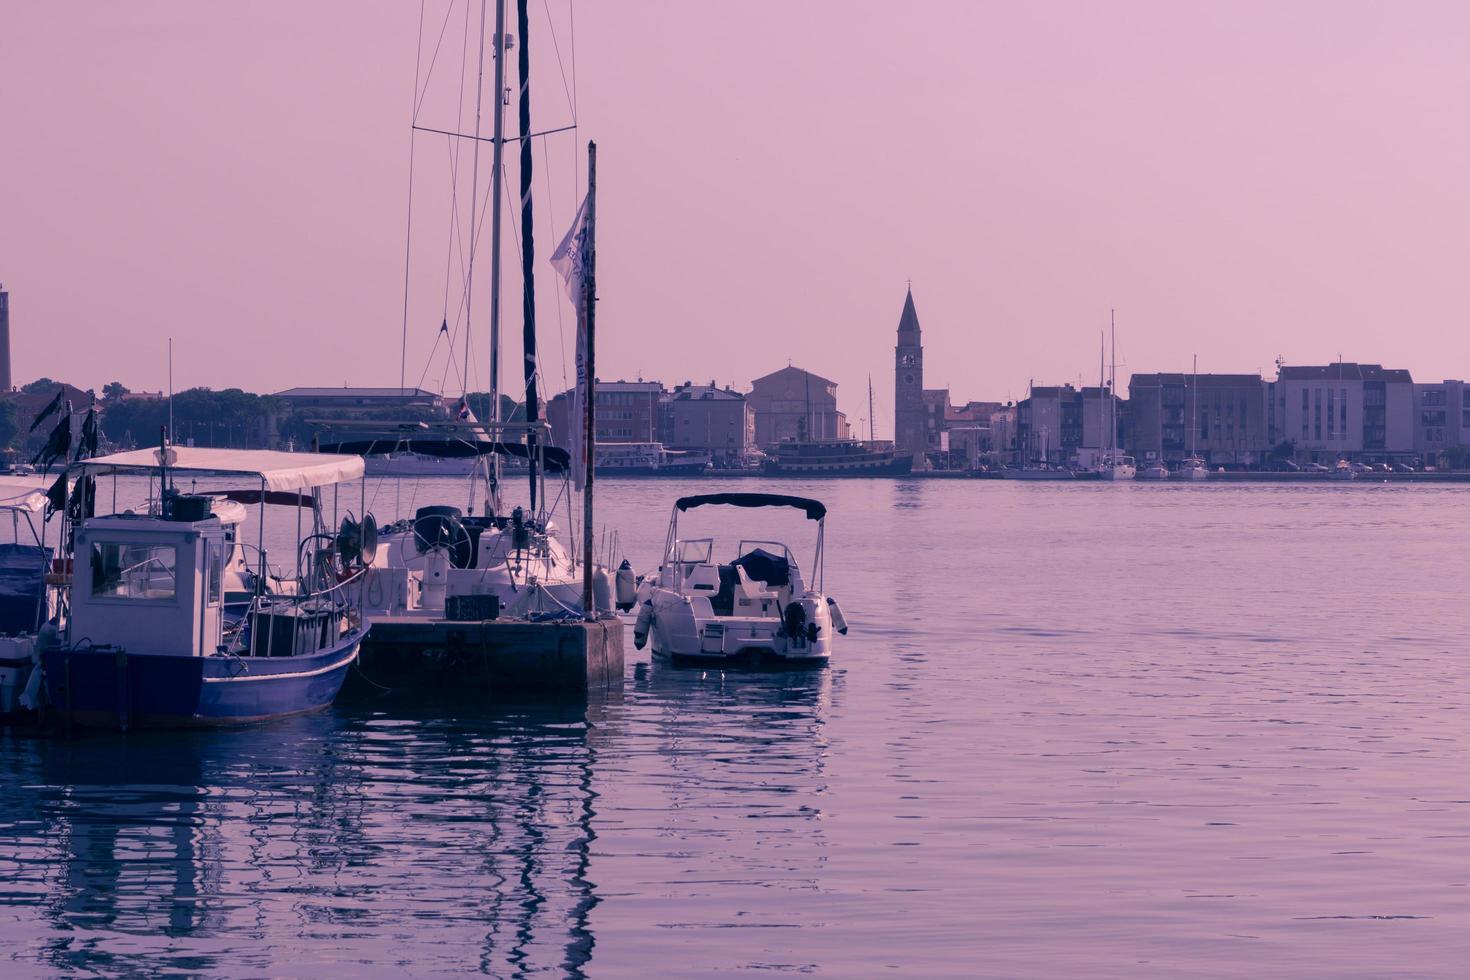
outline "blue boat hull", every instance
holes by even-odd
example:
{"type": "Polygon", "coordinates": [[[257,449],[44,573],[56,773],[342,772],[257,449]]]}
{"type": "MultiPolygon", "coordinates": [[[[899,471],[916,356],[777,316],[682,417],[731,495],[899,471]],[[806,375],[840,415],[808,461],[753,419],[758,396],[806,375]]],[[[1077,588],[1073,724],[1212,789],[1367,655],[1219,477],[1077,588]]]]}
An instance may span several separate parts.
{"type": "Polygon", "coordinates": [[[322,709],[332,704],[358,652],[362,633],[352,633],[331,647],[308,655],[280,657],[181,657],[103,649],[77,651],[51,650],[42,656],[49,710],[60,720],[84,727],[126,730],[133,728],[221,727],[250,724],[322,709]]]}

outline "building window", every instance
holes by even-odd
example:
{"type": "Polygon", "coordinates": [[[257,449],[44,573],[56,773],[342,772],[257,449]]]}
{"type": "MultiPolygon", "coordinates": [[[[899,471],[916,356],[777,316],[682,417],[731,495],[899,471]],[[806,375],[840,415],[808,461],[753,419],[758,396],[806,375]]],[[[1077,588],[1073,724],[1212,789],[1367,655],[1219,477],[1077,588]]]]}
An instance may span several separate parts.
{"type": "Polygon", "coordinates": [[[1313,404],[1313,413],[1314,419],[1313,423],[1314,435],[1314,439],[1318,441],[1322,440],[1322,388],[1314,389],[1313,404]]]}

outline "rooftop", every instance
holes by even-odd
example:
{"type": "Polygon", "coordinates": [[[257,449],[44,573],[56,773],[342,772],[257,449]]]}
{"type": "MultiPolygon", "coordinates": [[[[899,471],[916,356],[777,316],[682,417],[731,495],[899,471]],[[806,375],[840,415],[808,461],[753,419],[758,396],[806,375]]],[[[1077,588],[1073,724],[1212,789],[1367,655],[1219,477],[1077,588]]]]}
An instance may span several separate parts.
{"type": "Polygon", "coordinates": [[[1313,366],[1281,366],[1277,380],[1319,380],[1338,381],[1349,380],[1412,383],[1410,371],[1402,369],[1386,369],[1377,364],[1361,364],[1353,362],[1338,362],[1329,365],[1313,366]]]}

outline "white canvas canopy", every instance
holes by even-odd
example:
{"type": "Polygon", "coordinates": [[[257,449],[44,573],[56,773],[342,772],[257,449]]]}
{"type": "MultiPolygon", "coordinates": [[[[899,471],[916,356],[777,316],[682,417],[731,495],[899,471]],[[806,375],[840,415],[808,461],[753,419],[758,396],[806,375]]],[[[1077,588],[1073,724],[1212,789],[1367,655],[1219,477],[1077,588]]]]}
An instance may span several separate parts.
{"type": "Polygon", "coordinates": [[[0,510],[40,513],[47,504],[46,491],[55,479],[34,475],[6,475],[0,475],[0,510]]]}
{"type": "MultiPolygon", "coordinates": [[[[168,465],[171,472],[252,476],[260,479],[267,490],[301,490],[360,479],[364,472],[363,460],[356,456],[257,450],[244,450],[175,446],[170,448],[168,465]]],[[[160,449],[139,449],[82,461],[75,466],[96,474],[158,470],[160,464],[160,449]]]]}

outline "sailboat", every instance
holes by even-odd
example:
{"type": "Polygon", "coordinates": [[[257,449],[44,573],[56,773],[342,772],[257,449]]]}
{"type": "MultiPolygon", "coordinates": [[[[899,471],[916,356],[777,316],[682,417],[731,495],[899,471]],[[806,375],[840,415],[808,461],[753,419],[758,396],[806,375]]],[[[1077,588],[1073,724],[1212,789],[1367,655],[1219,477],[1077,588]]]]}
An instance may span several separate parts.
{"type": "MultiPolygon", "coordinates": [[[[450,504],[431,504],[381,530],[377,557],[362,590],[364,612],[375,621],[440,619],[462,609],[517,615],[583,615],[583,578],[553,519],[546,484],[547,473],[569,474],[571,454],[552,445],[549,427],[540,417],[535,309],[528,20],[526,0],[518,0],[519,137],[505,136],[505,99],[493,99],[490,288],[490,421],[478,420],[464,401],[455,421],[428,426],[422,437],[396,440],[393,447],[425,455],[472,459],[484,488],[484,512],[474,515],[474,488],[467,511],[450,504]],[[525,422],[499,421],[502,210],[505,143],[519,142],[520,168],[525,422]],[[526,506],[507,506],[503,500],[502,461],[507,457],[526,463],[529,496],[526,506]],[[495,597],[487,608],[477,597],[495,597]]],[[[506,31],[504,2],[496,2],[493,30],[494,93],[506,92],[505,57],[511,43],[506,31]]],[[[477,95],[470,214],[479,215],[478,149],[480,141],[480,103],[477,95]]],[[[466,331],[474,278],[477,236],[471,234],[466,265],[466,331]]],[[[385,451],[381,442],[349,449],[367,454],[385,451]]]]}
{"type": "Polygon", "coordinates": [[[1116,386],[1116,325],[1110,310],[1110,324],[1112,335],[1112,359],[1109,379],[1104,388],[1104,393],[1108,400],[1106,446],[1099,463],[1098,472],[1101,479],[1114,481],[1133,480],[1137,474],[1136,464],[1133,457],[1120,452],[1116,445],[1117,431],[1115,384],[1116,386]]]}
{"type": "Polygon", "coordinates": [[[1204,459],[1199,456],[1194,448],[1198,429],[1197,421],[1198,413],[1198,375],[1196,354],[1194,361],[1191,387],[1193,391],[1190,426],[1190,453],[1182,462],[1178,472],[1180,478],[1194,480],[1203,480],[1209,477],[1208,467],[1204,459]]]}

